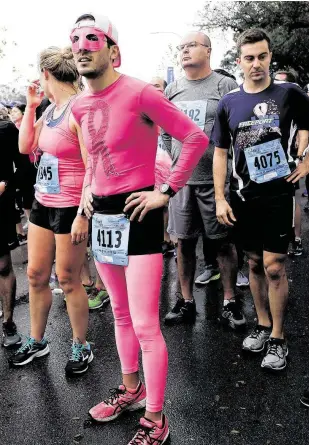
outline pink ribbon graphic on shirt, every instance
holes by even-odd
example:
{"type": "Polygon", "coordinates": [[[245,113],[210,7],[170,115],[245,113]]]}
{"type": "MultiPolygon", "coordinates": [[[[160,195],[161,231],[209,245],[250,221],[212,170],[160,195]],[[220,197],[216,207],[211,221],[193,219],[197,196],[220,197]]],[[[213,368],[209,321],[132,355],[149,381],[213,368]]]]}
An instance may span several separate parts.
{"type": "Polygon", "coordinates": [[[99,162],[100,157],[102,159],[103,167],[105,173],[107,177],[114,176],[118,176],[114,166],[110,158],[110,152],[105,140],[105,136],[108,129],[109,123],[109,106],[103,99],[97,99],[91,106],[89,110],[88,117],[88,127],[91,143],[91,149],[89,151],[93,160],[92,165],[93,172],[95,173],[99,162]],[[98,117],[97,113],[100,113],[101,120],[97,125],[94,118],[98,117]]]}

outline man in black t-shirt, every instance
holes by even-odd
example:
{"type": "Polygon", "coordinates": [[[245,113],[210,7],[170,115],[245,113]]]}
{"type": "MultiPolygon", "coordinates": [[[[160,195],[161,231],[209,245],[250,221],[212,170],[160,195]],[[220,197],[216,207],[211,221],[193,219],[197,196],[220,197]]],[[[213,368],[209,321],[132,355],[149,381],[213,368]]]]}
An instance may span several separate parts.
{"type": "Polygon", "coordinates": [[[284,315],[288,294],[288,285],[285,268],[286,253],[293,232],[294,212],[294,188],[292,183],[309,173],[309,159],[305,158],[294,171],[295,163],[289,154],[290,145],[293,138],[296,124],[299,136],[299,150],[304,150],[308,146],[309,114],[309,99],[296,84],[286,82],[274,83],[268,74],[272,55],[269,36],[262,30],[252,29],[246,31],[239,37],[237,45],[238,53],[237,61],[244,73],[244,83],[237,89],[229,93],[219,102],[213,134],[213,140],[216,146],[214,158],[214,178],[217,216],[220,223],[234,227],[236,240],[241,243],[249,258],[251,291],[254,299],[258,321],[256,328],[243,342],[243,349],[252,352],[261,352],[267,344],[267,352],[262,363],[262,367],[278,371],[285,368],[288,349],[283,329],[284,315]],[[224,192],[227,164],[227,156],[231,143],[233,152],[233,172],[231,180],[231,205],[226,201],[224,192]],[[268,310],[268,299],[272,317],[271,321],[268,310]]]}
{"type": "Polygon", "coordinates": [[[16,278],[12,266],[9,244],[16,235],[15,228],[15,194],[14,173],[13,162],[18,169],[20,156],[18,146],[18,131],[15,126],[9,119],[8,111],[3,106],[0,110],[0,147],[1,151],[0,174],[0,296],[2,300],[3,314],[4,318],[3,323],[3,338],[2,343],[4,347],[11,347],[21,344],[21,338],[17,333],[16,326],[13,320],[13,314],[16,292],[16,278]]]}

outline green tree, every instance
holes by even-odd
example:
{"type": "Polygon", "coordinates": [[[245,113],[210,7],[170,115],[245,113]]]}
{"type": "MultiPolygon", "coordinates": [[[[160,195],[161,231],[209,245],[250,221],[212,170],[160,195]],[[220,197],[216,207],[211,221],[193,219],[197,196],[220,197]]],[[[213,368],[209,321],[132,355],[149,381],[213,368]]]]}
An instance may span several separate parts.
{"type": "MultiPolygon", "coordinates": [[[[210,31],[214,30],[223,32],[229,29],[234,32],[235,42],[240,33],[247,29],[255,27],[262,28],[268,32],[272,41],[273,49],[273,70],[293,68],[298,73],[301,84],[309,83],[309,2],[305,1],[228,1],[220,2],[206,1],[203,9],[200,13],[200,19],[198,24],[202,30],[210,31]]],[[[226,54],[222,62],[222,67],[231,71],[235,71],[235,63],[236,51],[234,46],[226,54]]]]}

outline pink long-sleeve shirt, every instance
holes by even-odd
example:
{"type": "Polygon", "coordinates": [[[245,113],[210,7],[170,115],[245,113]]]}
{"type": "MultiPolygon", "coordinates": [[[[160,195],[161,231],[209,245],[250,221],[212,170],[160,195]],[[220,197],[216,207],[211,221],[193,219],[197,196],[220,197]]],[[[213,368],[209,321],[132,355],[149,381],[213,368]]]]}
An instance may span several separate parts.
{"type": "Polygon", "coordinates": [[[138,190],[155,184],[155,163],[158,137],[157,126],[161,127],[174,138],[179,140],[183,143],[181,153],[177,162],[166,181],[175,192],[185,185],[202,155],[208,147],[208,139],[202,130],[152,86],[142,81],[122,74],[113,84],[101,91],[94,93],[87,91],[79,96],[72,107],[72,112],[82,131],[84,142],[88,151],[88,163],[86,177],[87,184],[91,184],[91,192],[99,196],[106,196],[138,190]]]}

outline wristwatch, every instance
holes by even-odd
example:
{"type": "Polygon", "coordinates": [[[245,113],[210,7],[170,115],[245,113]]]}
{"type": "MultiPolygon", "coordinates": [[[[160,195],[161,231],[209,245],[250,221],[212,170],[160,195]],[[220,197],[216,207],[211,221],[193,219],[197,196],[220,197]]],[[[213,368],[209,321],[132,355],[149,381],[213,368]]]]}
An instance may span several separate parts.
{"type": "Polygon", "coordinates": [[[78,208],[77,215],[80,216],[86,217],[86,215],[84,209],[85,208],[78,208]]]}
{"type": "Polygon", "coordinates": [[[173,197],[176,193],[168,184],[164,183],[162,184],[161,184],[160,188],[160,192],[167,195],[171,197],[173,197]]]}

